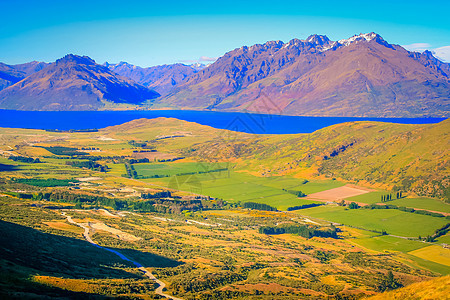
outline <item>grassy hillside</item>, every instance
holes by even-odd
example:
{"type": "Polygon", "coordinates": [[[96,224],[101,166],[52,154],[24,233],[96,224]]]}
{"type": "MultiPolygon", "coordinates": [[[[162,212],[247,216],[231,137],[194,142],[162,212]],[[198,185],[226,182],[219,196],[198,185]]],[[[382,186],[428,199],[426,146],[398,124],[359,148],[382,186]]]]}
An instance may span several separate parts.
{"type": "Polygon", "coordinates": [[[417,300],[424,299],[448,299],[448,288],[450,284],[450,276],[445,276],[443,277],[437,278],[427,281],[415,283],[403,288],[393,291],[386,292],[369,298],[367,299],[374,300],[383,300],[406,299],[413,299],[417,300]]]}
{"type": "Polygon", "coordinates": [[[205,143],[193,145],[196,151],[191,153],[201,159],[238,161],[237,169],[241,169],[259,176],[284,175],[288,174],[298,177],[308,177],[321,176],[329,178],[340,178],[347,181],[395,190],[409,191],[421,195],[449,199],[450,175],[450,119],[440,123],[429,125],[410,125],[374,122],[355,122],[339,124],[325,128],[310,134],[253,136],[234,134],[232,139],[220,139],[214,138],[205,143]]]}
{"type": "MultiPolygon", "coordinates": [[[[366,185],[390,191],[401,190],[419,195],[449,200],[450,194],[450,129],[450,119],[437,124],[409,125],[375,122],[355,122],[339,124],[322,129],[310,134],[268,135],[255,135],[223,130],[170,118],[159,118],[150,120],[142,119],[103,129],[96,133],[80,133],[66,134],[60,144],[72,147],[94,146],[100,148],[101,152],[91,152],[92,156],[117,155],[132,156],[135,148],[129,141],[144,142],[151,148],[157,148],[158,152],[173,157],[185,157],[185,162],[194,161],[208,162],[213,169],[216,162],[232,164],[233,170],[259,176],[268,177],[284,175],[300,178],[336,178],[344,181],[366,185]]],[[[39,156],[44,148],[30,147],[29,144],[38,142],[43,146],[56,145],[47,141],[60,138],[61,134],[45,132],[46,138],[34,138],[26,134],[45,133],[41,131],[10,129],[1,129],[3,150],[9,150],[9,145],[16,145],[19,154],[39,156]]]]}
{"type": "Polygon", "coordinates": [[[152,120],[141,119],[93,132],[51,132],[22,129],[0,129],[0,197],[1,267],[0,287],[6,291],[0,296],[8,297],[14,292],[62,296],[68,293],[91,293],[100,296],[154,295],[150,280],[139,277],[136,269],[88,244],[82,237],[83,229],[68,222],[58,210],[63,209],[75,220],[88,226],[92,239],[100,245],[114,249],[152,269],[155,276],[165,282],[169,293],[187,299],[227,299],[231,298],[260,299],[284,299],[368,296],[384,291],[386,274],[391,270],[396,281],[405,286],[436,276],[449,274],[449,250],[440,244],[450,242],[446,224],[450,218],[443,215],[424,215],[398,209],[351,209],[340,202],[340,197],[363,205],[380,202],[380,196],[401,185],[406,198],[396,199],[388,203],[412,208],[449,213],[448,205],[439,199],[448,186],[448,121],[433,125],[401,125],[372,122],[358,122],[335,125],[310,134],[282,135],[254,135],[223,130],[175,119],[160,118],[152,120]],[[262,226],[273,230],[293,226],[335,231],[340,239],[318,237],[306,238],[296,233],[270,234],[260,232],[262,226]],[[261,211],[261,206],[247,206],[245,202],[265,204],[284,210],[296,206],[293,211],[261,211]],[[438,196],[434,198],[412,197],[412,192],[438,196]],[[440,181],[431,190],[422,182],[440,181]],[[316,202],[323,205],[309,208],[299,206],[316,202]],[[442,235],[431,238],[440,228],[442,235]],[[375,186],[374,191],[360,185],[375,186]]]}
{"type": "Polygon", "coordinates": [[[257,176],[267,176],[290,175],[296,177],[308,177],[339,178],[345,181],[391,190],[409,191],[421,196],[429,196],[448,200],[450,196],[450,119],[437,124],[411,125],[376,122],[353,122],[334,125],[309,134],[263,135],[254,135],[223,130],[171,118],[159,118],[150,120],[142,119],[103,129],[99,132],[118,140],[147,141],[161,150],[203,161],[214,162],[228,162],[235,163],[235,170],[241,170],[257,176]]]}

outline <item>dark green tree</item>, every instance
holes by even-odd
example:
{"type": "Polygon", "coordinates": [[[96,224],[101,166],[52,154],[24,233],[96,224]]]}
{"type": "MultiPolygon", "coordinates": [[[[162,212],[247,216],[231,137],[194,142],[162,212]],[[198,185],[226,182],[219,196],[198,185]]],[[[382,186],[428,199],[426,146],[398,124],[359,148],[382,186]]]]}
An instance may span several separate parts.
{"type": "Polygon", "coordinates": [[[359,207],[360,206],[356,203],[355,202],[351,202],[349,206],[350,209],[358,209],[359,207]]]}

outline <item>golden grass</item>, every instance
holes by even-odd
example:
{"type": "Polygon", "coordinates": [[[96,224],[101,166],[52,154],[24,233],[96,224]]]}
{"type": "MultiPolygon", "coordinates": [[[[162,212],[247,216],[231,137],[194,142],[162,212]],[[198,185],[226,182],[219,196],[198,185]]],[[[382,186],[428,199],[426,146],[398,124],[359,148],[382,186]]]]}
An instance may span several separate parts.
{"type": "Polygon", "coordinates": [[[98,292],[100,288],[96,282],[80,279],[75,279],[63,278],[48,276],[34,276],[33,279],[36,282],[47,285],[59,288],[76,292],[83,292],[87,293],[98,292]]]}
{"type": "Polygon", "coordinates": [[[397,300],[401,299],[418,300],[425,300],[450,299],[450,275],[448,276],[441,277],[427,281],[414,283],[410,285],[400,289],[383,293],[369,298],[371,300],[397,300]]]}
{"type": "Polygon", "coordinates": [[[52,153],[43,148],[39,147],[38,147],[25,146],[20,149],[21,154],[32,157],[43,156],[49,156],[53,155],[52,153]]]}
{"type": "Polygon", "coordinates": [[[52,228],[65,231],[71,232],[79,234],[83,233],[84,230],[81,228],[80,227],[65,223],[66,222],[58,221],[53,221],[49,222],[43,222],[43,223],[52,228]]]}
{"type": "Polygon", "coordinates": [[[436,245],[432,245],[427,247],[416,250],[409,252],[408,253],[417,257],[431,261],[448,266],[450,266],[450,249],[446,249],[441,246],[436,245]]]}

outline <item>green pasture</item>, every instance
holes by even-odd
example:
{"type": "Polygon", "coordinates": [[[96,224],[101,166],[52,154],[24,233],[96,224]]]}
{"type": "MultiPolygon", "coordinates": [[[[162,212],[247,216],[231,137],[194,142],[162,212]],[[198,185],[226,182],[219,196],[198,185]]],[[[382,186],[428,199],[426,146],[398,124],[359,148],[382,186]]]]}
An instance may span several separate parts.
{"type": "MultiPolygon", "coordinates": [[[[450,205],[442,201],[436,199],[426,198],[409,198],[405,198],[397,199],[390,201],[384,203],[394,205],[420,209],[450,213],[450,205]]],[[[345,200],[370,204],[381,203],[381,196],[389,194],[389,192],[385,191],[376,191],[348,198],[345,200]]],[[[390,193],[395,199],[395,193],[390,193]]]]}
{"type": "MultiPolygon", "coordinates": [[[[357,202],[370,204],[379,203],[381,202],[381,196],[389,194],[389,192],[385,191],[373,191],[375,192],[371,192],[351,197],[345,199],[348,201],[352,201],[357,202]]],[[[395,193],[391,196],[395,197],[395,193]]]]}
{"type": "Polygon", "coordinates": [[[208,172],[219,169],[223,169],[228,167],[228,165],[224,163],[214,163],[192,162],[171,162],[167,163],[144,163],[134,164],[133,166],[138,174],[138,175],[146,177],[147,176],[173,176],[179,174],[193,173],[202,172],[208,172]]]}
{"type": "Polygon", "coordinates": [[[422,209],[441,212],[450,213],[450,204],[448,204],[442,201],[436,199],[424,198],[403,198],[399,199],[387,202],[387,204],[393,204],[399,206],[422,209]]]}
{"type": "Polygon", "coordinates": [[[0,164],[12,167],[11,171],[17,172],[24,176],[29,177],[45,179],[53,178],[60,179],[69,179],[75,177],[80,177],[86,175],[87,171],[80,168],[76,168],[71,166],[65,165],[65,160],[51,159],[43,159],[41,163],[26,163],[9,160],[0,156],[0,164]]]}
{"type": "Polygon", "coordinates": [[[425,268],[442,275],[449,275],[450,273],[450,267],[431,261],[415,256],[411,254],[407,254],[407,257],[413,261],[418,265],[425,268]]]}
{"type": "Polygon", "coordinates": [[[353,242],[365,248],[373,250],[382,252],[386,250],[393,251],[399,251],[405,253],[425,247],[430,245],[423,242],[413,240],[409,240],[395,237],[391,236],[374,236],[374,237],[355,239],[353,242]]]}
{"type": "MultiPolygon", "coordinates": [[[[305,183],[303,179],[299,179],[287,177],[258,177],[243,173],[223,171],[204,174],[198,174],[172,177],[143,179],[143,181],[150,182],[159,182],[171,188],[205,195],[226,200],[230,202],[254,202],[267,204],[275,207],[281,210],[286,210],[288,207],[312,203],[314,202],[299,197],[282,190],[287,189],[311,191],[317,191],[326,190],[343,184],[335,181],[313,181],[305,183]]],[[[153,174],[176,174],[191,171],[193,163],[169,163],[167,164],[134,164],[135,168],[139,175],[150,176],[153,174]],[[157,165],[146,172],[136,166],[157,165]],[[185,164],[183,169],[175,166],[185,164]],[[165,168],[166,165],[173,168],[165,168]]]]}
{"type": "Polygon", "coordinates": [[[126,175],[126,172],[125,165],[121,163],[119,164],[120,163],[116,164],[110,163],[107,165],[109,169],[108,172],[108,174],[115,175],[115,176],[119,176],[126,175]]]}
{"type": "Polygon", "coordinates": [[[442,243],[449,244],[450,246],[450,233],[449,233],[445,235],[438,238],[437,237],[437,241],[438,243],[442,243]]]}
{"type": "Polygon", "coordinates": [[[431,216],[415,214],[392,209],[348,209],[344,207],[327,205],[325,206],[311,208],[295,211],[299,214],[324,219],[329,221],[370,230],[380,231],[384,230],[389,234],[407,237],[414,237],[431,235],[437,229],[446,224],[448,220],[431,216]]]}

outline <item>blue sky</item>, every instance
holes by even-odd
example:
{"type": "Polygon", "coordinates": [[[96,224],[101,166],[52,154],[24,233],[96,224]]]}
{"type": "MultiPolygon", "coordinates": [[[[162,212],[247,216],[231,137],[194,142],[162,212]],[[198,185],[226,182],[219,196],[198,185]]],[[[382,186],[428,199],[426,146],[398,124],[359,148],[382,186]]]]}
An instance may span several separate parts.
{"type": "Polygon", "coordinates": [[[0,62],[11,64],[22,63],[34,60],[50,62],[70,53],[90,56],[99,63],[124,61],[144,67],[179,62],[190,63],[200,60],[205,62],[237,47],[274,40],[288,41],[293,38],[306,39],[311,33],[324,34],[333,40],[343,39],[359,33],[378,32],[387,42],[404,45],[413,50],[431,49],[442,59],[450,62],[450,24],[448,14],[450,10],[450,1],[435,1],[428,3],[421,1],[323,1],[197,1],[158,1],[122,0],[98,1],[24,0],[20,1],[0,0],[1,23],[0,28],[0,62]]]}

